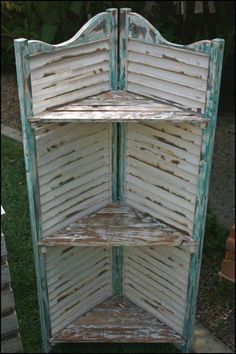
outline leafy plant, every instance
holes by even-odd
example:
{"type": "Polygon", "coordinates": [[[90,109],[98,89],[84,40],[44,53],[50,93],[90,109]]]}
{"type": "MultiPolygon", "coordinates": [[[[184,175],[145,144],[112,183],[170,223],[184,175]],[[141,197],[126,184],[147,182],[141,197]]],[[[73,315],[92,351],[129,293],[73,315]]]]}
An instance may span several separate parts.
{"type": "Polygon", "coordinates": [[[2,32],[1,36],[2,38],[1,45],[3,60],[3,70],[14,68],[14,52],[13,47],[15,38],[25,37],[25,38],[41,40],[50,43],[60,42],[71,37],[86,20],[86,2],[82,1],[54,1],[50,2],[42,1],[1,1],[2,19],[2,32]],[[78,18],[80,23],[78,24],[78,18]]]}

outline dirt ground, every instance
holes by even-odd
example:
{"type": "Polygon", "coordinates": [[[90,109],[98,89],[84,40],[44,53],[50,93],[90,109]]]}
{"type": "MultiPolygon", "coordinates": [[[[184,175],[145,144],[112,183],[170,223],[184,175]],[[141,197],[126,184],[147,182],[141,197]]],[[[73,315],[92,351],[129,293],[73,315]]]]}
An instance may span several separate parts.
{"type": "MultiPolygon", "coordinates": [[[[209,194],[209,206],[211,210],[216,216],[219,223],[228,229],[235,223],[235,132],[235,119],[234,112],[230,114],[219,116],[216,133],[212,169],[209,194]]],[[[211,331],[215,335],[227,345],[233,349],[234,347],[234,340],[232,334],[232,329],[233,313],[232,309],[226,308],[228,306],[223,301],[220,307],[210,306],[203,303],[205,301],[203,296],[201,304],[201,289],[204,287],[209,287],[209,279],[215,280],[218,274],[206,274],[201,282],[199,296],[200,306],[198,306],[197,319],[211,331]]],[[[2,124],[16,129],[21,131],[21,125],[19,111],[18,96],[15,75],[2,75],[1,80],[1,106],[2,124]]]]}

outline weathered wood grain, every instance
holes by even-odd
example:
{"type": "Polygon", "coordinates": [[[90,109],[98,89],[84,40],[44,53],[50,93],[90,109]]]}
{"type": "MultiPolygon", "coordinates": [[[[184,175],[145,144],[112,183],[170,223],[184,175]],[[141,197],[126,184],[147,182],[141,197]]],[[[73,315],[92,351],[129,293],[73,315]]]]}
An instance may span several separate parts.
{"type": "Polygon", "coordinates": [[[39,186],[42,221],[43,237],[56,231],[88,213],[93,212],[111,202],[112,194],[111,188],[112,180],[112,128],[110,124],[106,123],[100,124],[72,124],[62,125],[54,124],[53,127],[40,127],[35,129],[37,155],[39,186]]]}
{"type": "Polygon", "coordinates": [[[5,263],[7,259],[7,253],[5,241],[4,236],[1,232],[1,264],[5,263]]]}
{"type": "Polygon", "coordinates": [[[195,240],[199,241],[199,245],[195,254],[191,258],[191,262],[189,275],[188,298],[185,319],[184,334],[187,338],[186,345],[181,349],[185,352],[189,352],[191,347],[196,309],[196,303],[200,274],[200,269],[203,247],[204,233],[207,211],[207,204],[209,188],[210,175],[212,160],[214,141],[216,127],[221,78],[221,75],[223,63],[224,41],[223,39],[213,39],[205,50],[210,52],[210,58],[208,79],[205,115],[209,120],[209,124],[207,128],[203,133],[203,139],[201,152],[200,173],[198,188],[198,202],[196,210],[195,225],[193,235],[195,240]]]}
{"type": "MultiPolygon", "coordinates": [[[[31,122],[53,122],[105,122],[109,121],[114,122],[126,122],[130,121],[134,122],[141,121],[147,121],[160,122],[164,121],[176,123],[186,122],[204,124],[208,122],[200,114],[192,112],[189,110],[184,110],[167,102],[143,97],[138,95],[122,91],[116,91],[94,96],[89,99],[81,100],[77,101],[65,106],[57,107],[39,115],[35,114],[30,119],[31,122]]],[[[205,95],[202,99],[205,100],[205,95]]]]}
{"type": "MultiPolygon", "coordinates": [[[[18,330],[19,329],[17,317],[15,310],[15,305],[13,292],[11,286],[11,281],[8,263],[7,260],[7,253],[5,241],[3,233],[1,233],[1,353],[19,352],[19,353],[23,352],[22,345],[20,337],[18,330]]],[[[1,205],[1,218],[6,214],[1,205]]]]}
{"type": "Polygon", "coordinates": [[[113,297],[109,299],[93,308],[90,312],[80,317],[50,339],[51,343],[68,342],[84,342],[88,341],[105,342],[147,342],[164,343],[168,342],[175,343],[183,343],[183,338],[174,331],[147,312],[144,311],[125,298],[119,297],[113,297]]]}
{"type": "Polygon", "coordinates": [[[126,136],[125,169],[126,173],[124,181],[125,195],[125,202],[141,211],[146,212],[158,219],[166,223],[186,232],[192,237],[197,193],[201,145],[201,137],[190,132],[180,124],[176,129],[175,125],[164,123],[146,124],[128,123],[126,129],[126,136]]]}
{"type": "Polygon", "coordinates": [[[117,10],[111,9],[106,12],[99,14],[86,23],[74,37],[63,43],[56,45],[52,45],[38,41],[29,41],[30,66],[33,109],[34,114],[37,114],[56,105],[73,101],[73,100],[110,90],[111,85],[116,85],[116,71],[114,65],[116,65],[116,51],[114,51],[117,36],[116,33],[116,24],[117,10]]]}
{"type": "Polygon", "coordinates": [[[50,335],[49,314],[52,327],[52,342],[74,341],[171,342],[181,345],[182,351],[190,351],[202,246],[202,237],[206,206],[210,164],[214,136],[223,47],[221,40],[203,41],[184,46],[170,43],[144,18],[128,9],[121,9],[117,31],[117,9],[109,9],[90,20],[71,40],[57,45],[51,45],[38,41],[17,40],[16,47],[17,66],[27,173],[35,256],[36,260],[40,302],[44,347],[49,352],[48,339],[50,335]],[[137,307],[123,299],[111,299],[90,311],[110,295],[124,293],[137,307]],[[36,245],[43,246],[39,257],[36,245]],[[115,204],[117,199],[125,204],[115,204]],[[35,141],[38,149],[35,157],[35,141]]]}
{"type": "Polygon", "coordinates": [[[120,46],[120,56],[123,68],[121,82],[125,78],[124,88],[129,91],[145,95],[149,97],[157,97],[160,99],[166,99],[198,112],[204,113],[207,85],[207,79],[209,59],[209,51],[202,50],[208,45],[209,41],[203,41],[198,44],[185,45],[178,45],[166,41],[158,31],[144,18],[138,14],[129,11],[124,19],[123,29],[123,40],[126,44],[120,46]],[[124,57],[124,45],[126,48],[124,57]]]}
{"type": "Polygon", "coordinates": [[[178,246],[185,247],[191,251],[194,251],[194,244],[190,238],[176,229],[168,226],[163,223],[158,222],[149,217],[145,217],[145,215],[129,207],[114,203],[102,209],[97,212],[79,220],[53,234],[46,237],[38,244],[42,246],[54,246],[58,245],[71,246],[106,246],[111,245],[116,246],[137,246],[160,245],[164,244],[172,246],[178,246]]]}
{"type": "MultiPolygon", "coordinates": [[[[92,19],[70,40],[64,43],[57,45],[51,45],[38,41],[28,41],[24,39],[15,40],[16,65],[17,69],[17,77],[19,92],[22,124],[24,140],[24,148],[28,190],[29,194],[30,208],[33,242],[33,248],[35,260],[39,299],[43,345],[43,349],[46,353],[50,351],[48,340],[50,333],[50,326],[48,312],[47,288],[45,272],[44,254],[36,247],[36,240],[40,239],[42,235],[41,213],[39,196],[38,169],[36,168],[35,143],[35,139],[34,132],[29,125],[28,116],[32,115],[33,109],[40,110],[59,102],[67,103],[71,100],[78,99],[87,95],[96,94],[109,89],[110,81],[110,75],[108,68],[110,68],[109,57],[109,50],[106,49],[99,58],[95,64],[91,57],[91,52],[82,54],[84,62],[90,63],[85,70],[82,58],[76,58],[78,67],[74,69],[73,75],[80,76],[80,81],[73,79],[67,71],[65,76],[61,69],[66,71],[65,63],[72,67],[75,64],[72,59],[73,55],[69,58],[63,57],[61,50],[91,43],[90,49],[96,47],[96,43],[101,43],[102,40],[109,40],[110,32],[114,29],[110,26],[112,14],[108,13],[103,13],[96,16],[92,19]],[[52,73],[52,67],[58,71],[51,81],[47,75],[52,73]],[[42,80],[36,83],[36,90],[32,79],[35,73],[36,80],[42,80]],[[66,83],[67,85],[67,92],[63,95],[61,87],[62,82],[66,92],[66,83]],[[91,78],[91,65],[93,67],[95,78],[91,78]],[[91,86],[86,86],[85,79],[90,82],[91,86]],[[56,60],[58,59],[65,64],[61,65],[56,60]],[[33,60],[32,68],[30,68],[30,60],[33,60]],[[47,54],[53,54],[49,60],[47,54]],[[57,93],[57,97],[53,97],[53,93],[57,93]],[[47,67],[46,74],[42,71],[47,67]],[[45,74],[45,78],[40,76],[45,74]]],[[[101,207],[101,203],[97,202],[96,208],[101,207]]],[[[90,212],[94,209],[94,205],[90,205],[90,212]]],[[[59,221],[58,228],[63,227],[59,221]]],[[[68,220],[71,221],[71,213],[68,220]]],[[[104,206],[106,201],[102,200],[104,206]]]]}
{"type": "Polygon", "coordinates": [[[45,281],[46,277],[45,272],[45,268],[43,256],[39,251],[37,246],[37,242],[42,236],[42,232],[40,206],[36,158],[36,147],[34,131],[30,126],[28,119],[32,114],[32,100],[30,79],[29,56],[29,50],[28,41],[22,38],[14,40],[17,76],[17,82],[19,95],[21,119],[23,136],[23,141],[26,176],[29,202],[32,237],[32,241],[35,265],[38,297],[40,320],[43,345],[43,349],[46,353],[50,351],[48,339],[50,331],[50,322],[48,314],[48,306],[47,293],[45,281]]]}
{"type": "Polygon", "coordinates": [[[21,353],[23,352],[22,347],[21,337],[18,335],[17,337],[8,339],[2,340],[1,345],[1,353],[21,353]]]}
{"type": "Polygon", "coordinates": [[[1,315],[3,315],[7,313],[12,311],[14,309],[15,305],[14,301],[14,297],[12,289],[9,287],[10,288],[6,288],[1,291],[1,315]]]}
{"type": "Polygon", "coordinates": [[[55,45],[36,40],[29,40],[29,50],[31,55],[42,53],[54,53],[62,49],[67,49],[72,48],[85,43],[87,44],[91,42],[98,41],[108,37],[108,31],[109,27],[107,23],[107,12],[101,12],[93,17],[87,22],[85,24],[72,38],[62,43],[55,45]]]}
{"type": "Polygon", "coordinates": [[[1,287],[2,289],[10,286],[11,279],[9,269],[8,263],[6,262],[5,264],[1,265],[1,287]]]}
{"type": "Polygon", "coordinates": [[[84,248],[74,247],[69,249],[64,247],[58,248],[50,248],[46,254],[48,294],[49,298],[50,317],[52,326],[52,334],[56,333],[78,317],[106,298],[107,296],[111,295],[111,249],[102,247],[97,248],[91,247],[84,248]]]}
{"type": "Polygon", "coordinates": [[[17,317],[15,312],[12,313],[5,316],[1,316],[1,337],[2,339],[5,337],[12,335],[17,334],[18,328],[18,324],[17,317]]]}
{"type": "Polygon", "coordinates": [[[124,295],[137,305],[155,315],[159,319],[182,335],[183,329],[186,304],[186,299],[190,258],[189,254],[185,252],[183,261],[183,254],[180,255],[181,259],[178,258],[181,251],[174,247],[170,249],[164,245],[159,247],[134,247],[125,249],[124,260],[124,295]],[[171,254],[168,253],[171,249],[171,254]]]}

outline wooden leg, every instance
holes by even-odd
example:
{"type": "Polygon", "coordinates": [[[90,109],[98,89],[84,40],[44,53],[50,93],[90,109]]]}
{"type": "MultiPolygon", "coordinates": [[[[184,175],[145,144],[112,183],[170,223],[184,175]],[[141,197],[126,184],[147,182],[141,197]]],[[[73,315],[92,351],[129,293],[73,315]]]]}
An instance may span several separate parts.
{"type": "Polygon", "coordinates": [[[183,353],[191,353],[191,345],[190,341],[186,340],[186,342],[184,344],[180,345],[176,345],[177,348],[183,353]]]}
{"type": "Polygon", "coordinates": [[[43,352],[46,353],[53,353],[52,345],[50,344],[48,338],[46,341],[44,338],[43,343],[43,352]]]}

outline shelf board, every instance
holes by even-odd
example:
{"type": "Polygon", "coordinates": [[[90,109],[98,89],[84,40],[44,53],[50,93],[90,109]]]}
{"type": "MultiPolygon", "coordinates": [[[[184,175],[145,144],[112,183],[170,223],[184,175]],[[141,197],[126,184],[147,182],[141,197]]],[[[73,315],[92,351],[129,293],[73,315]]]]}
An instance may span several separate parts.
{"type": "Polygon", "coordinates": [[[207,119],[204,118],[202,114],[178,107],[166,101],[166,102],[148,98],[125,91],[111,91],[94,96],[52,109],[30,118],[29,120],[34,123],[47,122],[123,122],[138,122],[142,121],[157,122],[162,122],[183,123],[181,122],[197,123],[204,127],[207,123],[207,119]]]}
{"type": "Polygon", "coordinates": [[[177,333],[152,315],[137,306],[125,298],[118,296],[114,296],[93,308],[92,310],[81,316],[56,334],[50,339],[50,343],[73,342],[121,342],[164,343],[183,344],[184,340],[182,336],[177,333]]]}
{"type": "Polygon", "coordinates": [[[150,217],[124,204],[113,203],[93,214],[82,218],[57,232],[51,235],[44,237],[39,243],[40,246],[124,246],[148,246],[161,245],[180,246],[187,249],[191,252],[194,252],[194,240],[182,232],[172,227],[157,221],[150,217]]]}

